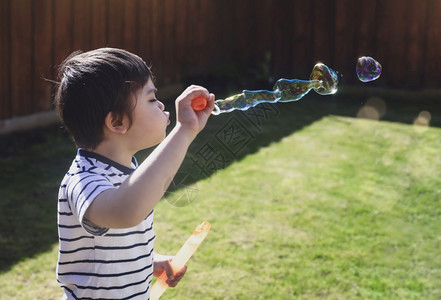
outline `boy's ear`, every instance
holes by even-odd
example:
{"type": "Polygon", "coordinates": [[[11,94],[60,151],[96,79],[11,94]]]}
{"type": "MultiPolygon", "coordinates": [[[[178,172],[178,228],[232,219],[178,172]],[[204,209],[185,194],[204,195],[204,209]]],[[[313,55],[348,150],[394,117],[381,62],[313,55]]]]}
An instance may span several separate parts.
{"type": "Polygon", "coordinates": [[[116,115],[112,112],[109,112],[105,118],[105,126],[112,132],[117,133],[124,134],[126,133],[128,129],[123,119],[116,115]]]}

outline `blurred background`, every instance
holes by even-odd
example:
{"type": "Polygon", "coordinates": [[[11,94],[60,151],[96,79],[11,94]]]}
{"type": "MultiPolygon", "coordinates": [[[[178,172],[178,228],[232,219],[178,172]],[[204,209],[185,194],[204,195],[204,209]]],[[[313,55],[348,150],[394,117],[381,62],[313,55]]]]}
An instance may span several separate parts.
{"type": "Polygon", "coordinates": [[[403,89],[437,89],[441,78],[441,63],[438,56],[441,51],[441,2],[436,0],[392,0],[380,1],[326,0],[181,0],[59,0],[2,0],[0,4],[1,39],[0,52],[0,120],[29,115],[52,109],[53,84],[45,79],[56,80],[57,65],[73,51],[80,50],[84,51],[105,46],[123,48],[138,54],[150,65],[157,78],[157,85],[162,86],[195,81],[214,81],[235,80],[245,89],[250,89],[252,84],[261,86],[282,77],[293,79],[307,79],[314,64],[319,60],[340,73],[342,84],[357,84],[354,68],[359,56],[373,56],[383,65],[383,74],[376,86],[403,89]]]}

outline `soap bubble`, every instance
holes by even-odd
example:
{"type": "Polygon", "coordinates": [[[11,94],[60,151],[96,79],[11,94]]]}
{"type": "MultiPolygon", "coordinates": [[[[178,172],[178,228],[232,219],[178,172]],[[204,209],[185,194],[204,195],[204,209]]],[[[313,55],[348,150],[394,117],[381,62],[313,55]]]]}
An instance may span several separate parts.
{"type": "Polygon", "coordinates": [[[337,91],[338,80],[338,76],[336,72],[322,63],[317,63],[314,67],[310,76],[310,81],[317,80],[321,82],[321,87],[313,89],[319,94],[322,95],[326,95],[335,94],[337,91]]]}
{"type": "Polygon", "coordinates": [[[380,77],[382,71],[382,67],[380,63],[371,57],[365,56],[358,58],[358,60],[356,66],[356,73],[360,81],[365,82],[369,82],[375,80],[380,77]]]}

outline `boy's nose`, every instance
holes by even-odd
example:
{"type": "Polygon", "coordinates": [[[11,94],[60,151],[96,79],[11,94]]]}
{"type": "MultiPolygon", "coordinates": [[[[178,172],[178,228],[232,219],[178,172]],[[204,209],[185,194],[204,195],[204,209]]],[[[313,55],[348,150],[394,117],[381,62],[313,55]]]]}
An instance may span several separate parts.
{"type": "Polygon", "coordinates": [[[159,106],[162,111],[164,111],[165,107],[165,106],[162,102],[158,100],[159,101],[157,101],[159,106]]]}

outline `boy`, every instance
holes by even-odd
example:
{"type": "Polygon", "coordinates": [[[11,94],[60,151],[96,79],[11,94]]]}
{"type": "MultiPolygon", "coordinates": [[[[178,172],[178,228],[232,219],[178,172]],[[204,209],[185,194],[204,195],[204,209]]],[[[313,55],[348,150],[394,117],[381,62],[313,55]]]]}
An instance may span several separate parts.
{"type": "Polygon", "coordinates": [[[186,266],[175,275],[171,269],[170,258],[154,255],[153,248],[155,237],[153,226],[153,209],[162,196],[179,167],[191,142],[204,127],[214,105],[214,96],[200,86],[190,86],[176,100],[177,123],[175,127],[167,137],[165,131],[169,122],[169,113],[164,110],[164,105],[156,99],[152,74],[143,60],[136,55],[120,49],[104,48],[82,53],[75,53],[66,59],[60,67],[58,88],[55,103],[61,121],[72,136],[78,148],[78,153],[60,186],[58,206],[59,258],[57,269],[57,279],[65,294],[65,299],[149,299],[151,279],[166,271],[169,286],[175,286],[186,272],[186,266]],[[133,156],[137,151],[160,144],[140,166],[133,156]],[[204,96],[209,102],[203,111],[193,111],[190,100],[199,95],[204,96]]]}

